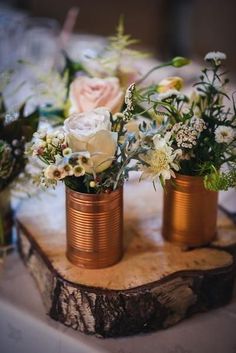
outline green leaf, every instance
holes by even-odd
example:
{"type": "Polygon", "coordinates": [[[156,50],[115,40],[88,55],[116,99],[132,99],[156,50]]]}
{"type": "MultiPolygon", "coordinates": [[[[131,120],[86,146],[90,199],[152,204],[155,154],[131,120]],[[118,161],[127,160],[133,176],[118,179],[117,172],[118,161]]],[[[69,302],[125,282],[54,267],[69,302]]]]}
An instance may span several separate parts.
{"type": "Polygon", "coordinates": [[[135,108],[134,114],[136,115],[140,115],[149,119],[152,120],[152,116],[145,108],[144,109],[141,105],[137,104],[136,103],[135,108]]]}
{"type": "Polygon", "coordinates": [[[30,141],[32,139],[33,133],[37,130],[39,121],[39,109],[37,108],[36,110],[26,117],[25,118],[24,113],[25,103],[23,103],[19,110],[19,116],[17,120],[15,120],[8,124],[3,126],[3,127],[0,132],[0,138],[10,143],[15,139],[19,140],[23,137],[25,137],[26,142],[30,141]]]}

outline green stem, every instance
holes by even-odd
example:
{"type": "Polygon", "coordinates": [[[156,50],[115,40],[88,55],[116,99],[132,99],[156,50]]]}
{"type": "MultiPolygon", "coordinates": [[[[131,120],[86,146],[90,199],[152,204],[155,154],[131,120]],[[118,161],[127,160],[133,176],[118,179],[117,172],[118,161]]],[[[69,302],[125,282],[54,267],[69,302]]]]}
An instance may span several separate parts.
{"type": "Polygon", "coordinates": [[[118,174],[117,175],[116,181],[115,181],[114,185],[113,190],[116,190],[117,186],[119,182],[119,180],[125,168],[136,153],[136,150],[132,152],[123,163],[120,169],[118,174]]]}
{"type": "Polygon", "coordinates": [[[172,66],[172,61],[166,63],[159,65],[158,65],[149,70],[142,78],[137,81],[136,80],[136,85],[140,84],[142,82],[153,72],[158,69],[169,66],[172,66]]]}

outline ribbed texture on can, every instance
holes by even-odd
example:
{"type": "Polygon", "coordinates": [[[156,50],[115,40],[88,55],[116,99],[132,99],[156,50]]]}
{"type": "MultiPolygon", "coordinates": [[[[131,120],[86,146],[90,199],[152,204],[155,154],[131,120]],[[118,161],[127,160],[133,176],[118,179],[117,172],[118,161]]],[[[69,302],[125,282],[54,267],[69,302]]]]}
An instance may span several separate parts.
{"type": "Polygon", "coordinates": [[[110,193],[94,194],[79,193],[68,188],[66,190],[66,206],[67,240],[67,258],[74,264],[80,267],[92,269],[108,267],[118,262],[121,258],[123,254],[123,188],[110,193]]]}
{"type": "Polygon", "coordinates": [[[205,189],[202,177],[181,175],[176,173],[176,179],[167,182],[164,192],[163,223],[162,231],[163,237],[167,240],[189,246],[200,246],[208,244],[216,237],[217,209],[218,192],[210,191],[205,189]]]}

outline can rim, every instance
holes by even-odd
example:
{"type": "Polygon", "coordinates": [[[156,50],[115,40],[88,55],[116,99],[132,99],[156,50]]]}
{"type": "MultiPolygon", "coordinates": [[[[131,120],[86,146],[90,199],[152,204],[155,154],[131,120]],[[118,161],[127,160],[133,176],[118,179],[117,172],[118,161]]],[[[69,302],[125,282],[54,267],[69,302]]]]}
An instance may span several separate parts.
{"type": "Polygon", "coordinates": [[[79,198],[83,200],[91,200],[91,199],[95,201],[98,200],[110,199],[112,197],[119,196],[117,195],[123,194],[123,186],[122,186],[119,188],[108,193],[101,193],[97,194],[83,193],[72,189],[67,186],[66,187],[66,193],[72,195],[79,198]]]}

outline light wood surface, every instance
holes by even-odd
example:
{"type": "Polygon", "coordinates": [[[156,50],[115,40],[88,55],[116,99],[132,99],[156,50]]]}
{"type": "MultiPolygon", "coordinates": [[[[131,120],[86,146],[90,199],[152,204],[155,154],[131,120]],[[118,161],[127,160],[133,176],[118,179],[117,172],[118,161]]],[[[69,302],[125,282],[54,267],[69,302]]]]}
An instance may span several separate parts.
{"type": "Polygon", "coordinates": [[[234,258],[229,252],[221,249],[234,249],[236,244],[236,230],[232,223],[223,214],[219,214],[219,238],[212,247],[189,250],[162,240],[161,232],[162,190],[154,191],[151,184],[144,182],[138,186],[137,181],[133,179],[125,188],[125,207],[124,211],[125,225],[124,235],[125,245],[124,256],[120,263],[106,269],[94,270],[88,270],[75,267],[65,258],[65,227],[64,188],[60,188],[55,192],[41,194],[37,197],[24,201],[17,215],[19,230],[21,255],[36,281],[49,314],[54,318],[78,330],[103,336],[118,336],[170,326],[194,312],[208,309],[226,303],[230,298],[232,289],[234,268],[234,258]]]}

